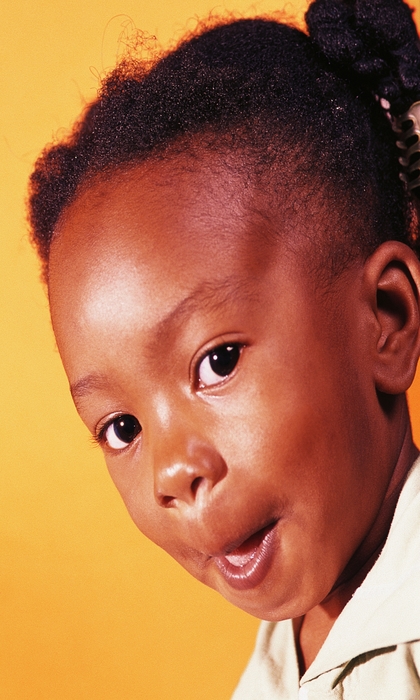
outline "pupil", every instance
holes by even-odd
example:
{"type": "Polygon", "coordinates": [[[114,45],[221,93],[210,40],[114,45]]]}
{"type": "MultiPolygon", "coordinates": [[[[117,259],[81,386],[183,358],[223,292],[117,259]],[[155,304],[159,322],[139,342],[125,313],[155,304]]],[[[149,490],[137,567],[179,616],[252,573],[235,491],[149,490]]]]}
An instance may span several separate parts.
{"type": "Polygon", "coordinates": [[[140,431],[140,425],[135,417],[130,415],[123,415],[116,420],[114,424],[114,430],[117,437],[124,442],[129,443],[134,440],[134,439],[140,431]]]}
{"type": "Polygon", "coordinates": [[[224,345],[215,349],[210,355],[209,360],[211,368],[216,374],[223,377],[229,375],[234,369],[238,361],[240,353],[239,345],[224,345]]]}

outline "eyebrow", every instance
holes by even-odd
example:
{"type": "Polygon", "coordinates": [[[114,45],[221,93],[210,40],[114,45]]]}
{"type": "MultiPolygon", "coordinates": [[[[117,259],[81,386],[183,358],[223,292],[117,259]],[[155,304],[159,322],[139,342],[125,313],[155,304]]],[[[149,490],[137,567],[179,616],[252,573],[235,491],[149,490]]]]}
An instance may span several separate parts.
{"type": "Polygon", "coordinates": [[[199,285],[160,321],[156,325],[152,333],[154,337],[150,344],[151,347],[165,339],[185,318],[199,309],[203,309],[209,311],[224,307],[226,303],[246,298],[252,298],[247,283],[242,279],[233,276],[224,279],[218,282],[206,282],[199,285]]]}
{"type": "Polygon", "coordinates": [[[70,391],[75,404],[77,405],[79,399],[84,397],[95,391],[103,391],[109,387],[109,382],[104,374],[94,372],[81,378],[81,379],[70,385],[70,391]]]}
{"type": "MultiPolygon", "coordinates": [[[[219,282],[206,282],[199,285],[186,297],[179,302],[162,320],[157,323],[152,332],[153,339],[147,346],[152,355],[157,347],[160,346],[163,340],[168,338],[184,319],[198,309],[204,307],[207,311],[223,307],[229,301],[254,297],[250,293],[246,282],[236,277],[229,277],[219,282]]],[[[106,375],[96,372],[92,372],[70,385],[70,391],[75,404],[78,405],[79,400],[96,391],[104,391],[110,388],[110,383],[106,375]]]]}

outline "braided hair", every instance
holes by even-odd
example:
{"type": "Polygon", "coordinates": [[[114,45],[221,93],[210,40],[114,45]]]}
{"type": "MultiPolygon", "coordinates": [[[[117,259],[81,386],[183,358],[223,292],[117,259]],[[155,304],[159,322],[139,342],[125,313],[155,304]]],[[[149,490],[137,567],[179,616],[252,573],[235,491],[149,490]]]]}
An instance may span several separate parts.
{"type": "Polygon", "coordinates": [[[335,239],[329,253],[331,259],[345,261],[355,255],[368,255],[384,240],[395,239],[420,248],[417,212],[399,175],[398,151],[391,125],[391,116],[400,115],[420,97],[420,49],[411,10],[402,0],[314,0],[306,15],[308,34],[289,25],[268,19],[239,19],[207,28],[181,42],[175,49],[151,62],[143,62],[134,56],[126,57],[104,81],[97,98],[86,110],[66,140],[48,147],[37,161],[30,182],[29,217],[33,239],[47,275],[50,246],[61,215],[91,178],[155,158],[168,158],[175,153],[187,153],[199,149],[239,154],[244,170],[254,173],[254,181],[269,182],[272,193],[291,199],[295,185],[307,196],[321,199],[328,217],[340,216],[340,240],[335,239]]]}

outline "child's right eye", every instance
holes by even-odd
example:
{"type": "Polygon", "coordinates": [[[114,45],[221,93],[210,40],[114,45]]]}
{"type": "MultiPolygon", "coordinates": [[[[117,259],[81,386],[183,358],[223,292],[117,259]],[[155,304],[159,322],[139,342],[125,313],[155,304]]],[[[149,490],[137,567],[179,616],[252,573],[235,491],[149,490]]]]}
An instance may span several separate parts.
{"type": "Polygon", "coordinates": [[[125,414],[117,417],[109,423],[100,431],[99,440],[104,440],[110,449],[118,450],[122,450],[133,441],[141,431],[141,425],[135,417],[129,414],[125,414]]]}
{"type": "Polygon", "coordinates": [[[198,369],[198,379],[200,388],[214,386],[222,382],[233,372],[239,360],[243,346],[237,343],[227,343],[216,347],[203,358],[200,363],[198,369]]]}

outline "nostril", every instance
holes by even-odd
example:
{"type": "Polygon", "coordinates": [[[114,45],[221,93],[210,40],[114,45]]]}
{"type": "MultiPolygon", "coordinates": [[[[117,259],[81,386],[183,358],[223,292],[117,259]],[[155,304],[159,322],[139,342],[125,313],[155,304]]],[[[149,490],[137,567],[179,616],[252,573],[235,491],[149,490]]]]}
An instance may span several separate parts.
{"type": "Polygon", "coordinates": [[[178,500],[185,500],[188,502],[193,503],[195,499],[198,490],[201,483],[204,479],[203,477],[195,477],[190,484],[189,495],[190,493],[189,499],[184,495],[183,497],[179,498],[176,496],[163,495],[162,493],[158,494],[157,498],[160,505],[165,508],[171,508],[176,506],[178,500]]]}
{"type": "Polygon", "coordinates": [[[197,491],[203,479],[203,477],[197,477],[192,481],[191,486],[191,491],[194,496],[196,496],[197,491]]]}
{"type": "Polygon", "coordinates": [[[161,505],[166,508],[172,507],[174,504],[175,499],[171,496],[161,496],[160,499],[161,505]]]}

